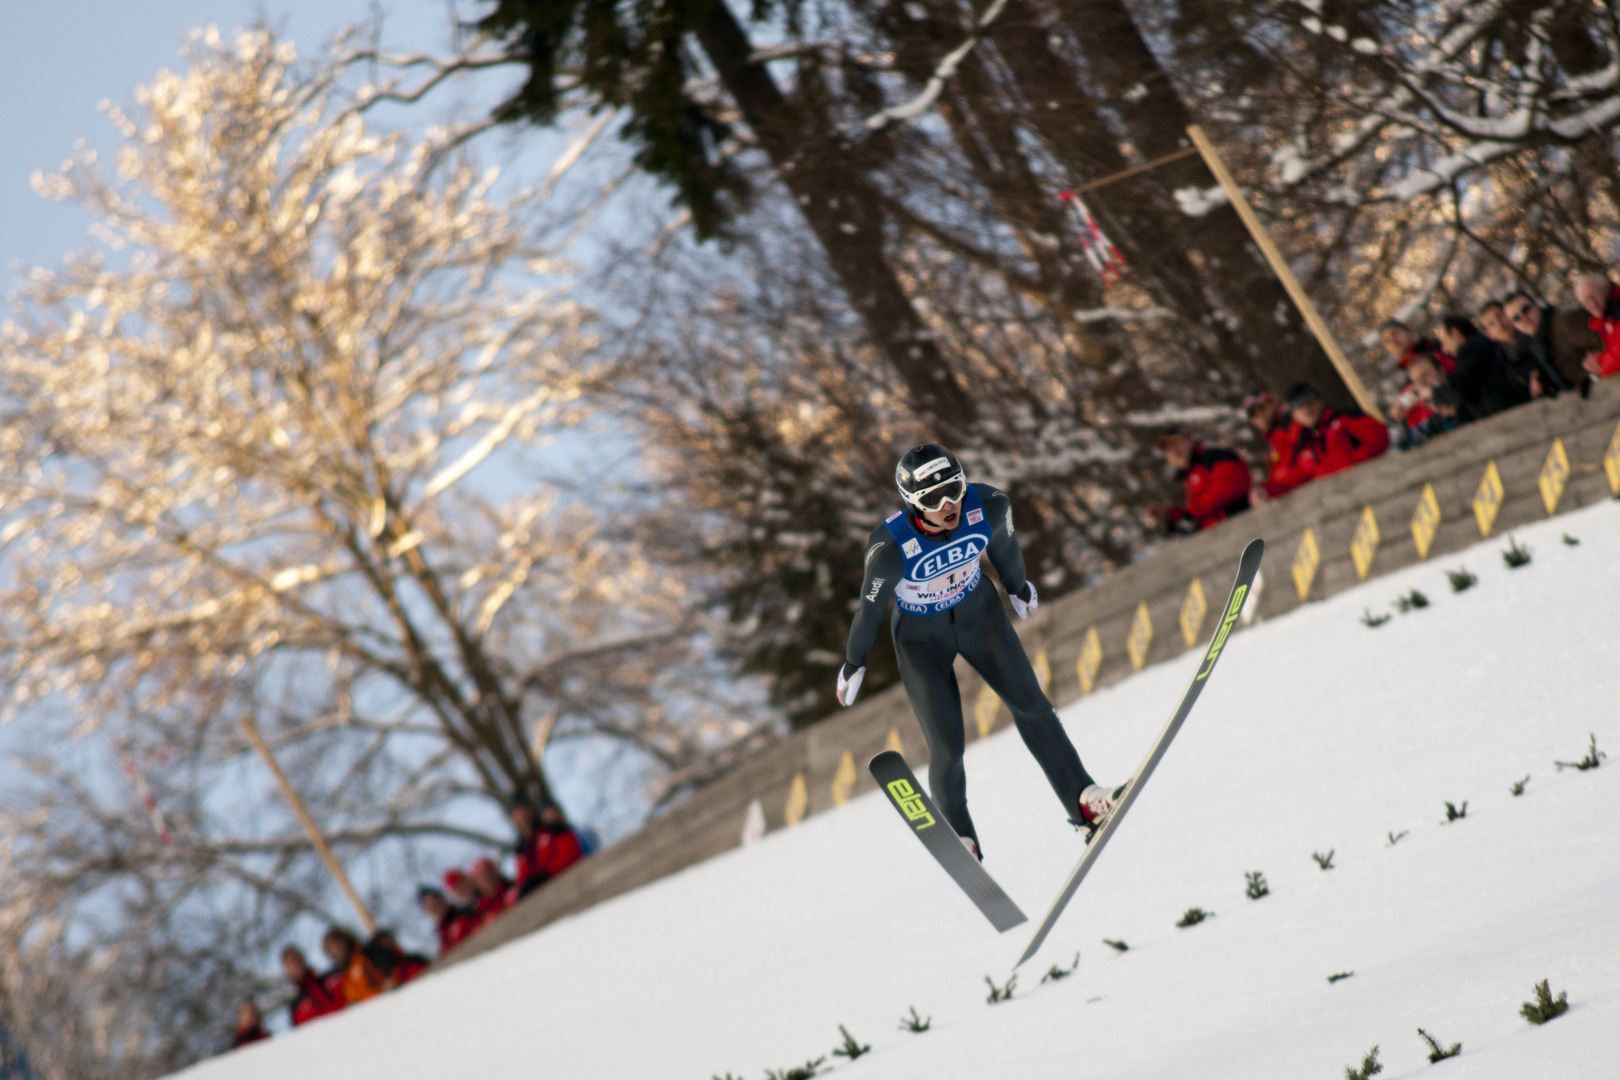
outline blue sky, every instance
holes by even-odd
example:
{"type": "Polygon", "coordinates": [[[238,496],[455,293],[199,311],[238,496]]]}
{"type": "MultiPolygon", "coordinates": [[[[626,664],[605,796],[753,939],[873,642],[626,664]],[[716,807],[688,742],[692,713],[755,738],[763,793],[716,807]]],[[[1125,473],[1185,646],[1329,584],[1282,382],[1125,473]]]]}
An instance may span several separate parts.
{"type": "Polygon", "coordinates": [[[189,29],[212,23],[227,31],[262,18],[286,32],[308,52],[343,25],[364,21],[376,10],[383,13],[385,42],[400,48],[441,48],[449,41],[448,8],[431,0],[407,0],[375,4],[362,0],[140,0],[136,3],[101,0],[0,0],[0,292],[11,292],[18,262],[48,266],[85,241],[87,218],[74,207],[41,199],[31,188],[29,178],[36,169],[51,170],[67,158],[80,138],[101,151],[113,146],[115,132],[98,108],[103,101],[131,103],[134,89],[160,69],[180,67],[179,52],[189,29]]]}

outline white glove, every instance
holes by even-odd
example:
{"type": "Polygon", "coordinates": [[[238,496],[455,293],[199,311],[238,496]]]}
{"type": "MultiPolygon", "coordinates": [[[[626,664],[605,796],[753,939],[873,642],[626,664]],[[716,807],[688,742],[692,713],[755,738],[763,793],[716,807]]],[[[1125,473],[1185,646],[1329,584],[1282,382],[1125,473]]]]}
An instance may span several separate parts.
{"type": "Polygon", "coordinates": [[[854,704],[861,684],[864,677],[865,667],[855,668],[846,661],[840,668],[837,683],[837,697],[841,705],[848,707],[854,704]]]}
{"type": "Polygon", "coordinates": [[[1027,602],[1018,596],[1010,594],[1009,598],[1016,613],[1020,619],[1027,619],[1030,613],[1038,608],[1038,597],[1033,582],[1026,580],[1026,586],[1029,594],[1027,602]]]}

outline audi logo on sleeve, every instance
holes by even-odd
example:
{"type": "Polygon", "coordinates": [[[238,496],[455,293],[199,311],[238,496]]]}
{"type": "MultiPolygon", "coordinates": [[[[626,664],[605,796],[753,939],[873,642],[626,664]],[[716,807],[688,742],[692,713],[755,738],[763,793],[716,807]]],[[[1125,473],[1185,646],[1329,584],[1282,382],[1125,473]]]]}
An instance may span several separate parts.
{"type": "Polygon", "coordinates": [[[988,547],[992,532],[984,520],[983,503],[977,489],[969,485],[963,506],[965,522],[947,542],[939,543],[915,529],[905,514],[894,515],[884,523],[900,545],[904,561],[904,571],[895,588],[895,602],[901,612],[914,615],[929,615],[946,611],[967,597],[983,578],[978,556],[988,547]]]}

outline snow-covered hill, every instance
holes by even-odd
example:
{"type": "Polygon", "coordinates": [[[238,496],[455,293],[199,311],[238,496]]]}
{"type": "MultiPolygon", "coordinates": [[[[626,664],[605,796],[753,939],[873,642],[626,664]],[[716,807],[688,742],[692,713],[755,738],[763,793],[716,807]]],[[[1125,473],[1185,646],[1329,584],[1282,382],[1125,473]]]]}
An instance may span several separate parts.
{"type": "MultiPolygon", "coordinates": [[[[1430,1074],[1418,1027],[1464,1049],[1436,1077],[1620,1077],[1620,753],[1595,771],[1554,770],[1582,756],[1594,731],[1600,748],[1620,749],[1620,504],[1610,502],[1518,531],[1534,562],[1510,571],[1499,558],[1507,537],[1378,580],[1236,634],[1191,720],[1041,954],[1020,973],[1012,1000],[988,1005],[985,975],[1004,981],[1029,927],[998,938],[874,795],[606,904],[375,1002],[184,1072],[188,1080],[517,1078],[756,1079],[829,1053],[843,1024],[873,1051],[853,1062],[828,1056],[830,1074],[851,1080],[1063,1077],[1336,1080],[1377,1043],[1386,1079],[1430,1074]],[[1538,1029],[1518,1015],[1540,979],[1569,994],[1570,1012],[1538,1029]],[[1416,587],[1432,604],[1371,630],[1359,620],[1416,587]],[[1042,984],[1041,972],[1082,954],[1075,977],[1042,984]],[[1465,566],[1479,584],[1454,595],[1443,570],[1465,566]],[[897,1029],[911,1005],[933,1022],[925,1034],[897,1029]],[[1247,871],[1262,871],[1271,895],[1246,899],[1247,871]],[[1193,905],[1216,916],[1184,930],[1174,924],[1193,905]],[[1445,801],[1467,805],[1466,818],[1444,825],[1445,801]],[[1332,849],[1333,869],[1320,871],[1311,854],[1332,849]]],[[[1040,914],[1080,847],[1018,736],[1007,730],[968,750],[969,786],[990,869],[1032,917],[1040,914]]],[[[1102,778],[1125,776],[1179,697],[1198,657],[1192,653],[1079,701],[1062,714],[1090,770],[1102,778]]]]}

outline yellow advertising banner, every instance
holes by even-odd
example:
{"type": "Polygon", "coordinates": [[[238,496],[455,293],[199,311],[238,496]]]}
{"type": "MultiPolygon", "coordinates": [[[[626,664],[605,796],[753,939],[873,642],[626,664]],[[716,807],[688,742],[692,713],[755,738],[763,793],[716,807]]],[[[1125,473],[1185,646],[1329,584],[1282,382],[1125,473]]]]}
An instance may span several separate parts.
{"type": "Polygon", "coordinates": [[[1307,527],[1302,537],[1292,564],[1292,574],[1300,600],[1306,600],[1320,563],[1320,552],[1313,528],[1307,527]]]}
{"type": "Polygon", "coordinates": [[[1190,584],[1180,612],[1180,626],[1186,645],[1190,648],[1197,644],[1201,629],[1207,610],[1207,600],[1199,578],[1195,577],[1190,584]]]}
{"type": "Polygon", "coordinates": [[[1044,693],[1050,686],[1051,676],[1051,668],[1049,658],[1045,648],[1040,648],[1033,659],[1032,665],[1038,684],[1044,693]]]}
{"type": "Polygon", "coordinates": [[[1153,630],[1150,616],[1145,602],[1140,602],[1129,631],[1127,641],[1127,651],[1134,670],[1141,670],[1145,663],[1153,637],[1153,630]]]}
{"type": "Polygon", "coordinates": [[[1435,535],[1441,520],[1441,511],[1432,484],[1426,483],[1412,518],[1411,530],[1420,560],[1427,558],[1435,535]]]}
{"type": "Polygon", "coordinates": [[[885,745],[885,749],[900,754],[904,757],[904,749],[900,734],[896,728],[891,728],[885,745]]]}
{"type": "Polygon", "coordinates": [[[848,801],[855,785],[857,776],[852,752],[846,749],[841,758],[831,785],[831,793],[833,804],[838,807],[848,801]]]}
{"type": "Polygon", "coordinates": [[[806,815],[808,808],[808,794],[803,772],[795,774],[784,808],[785,825],[789,827],[794,826],[801,822],[806,815]]]}
{"type": "Polygon", "coordinates": [[[1611,439],[1604,457],[1604,466],[1613,494],[1620,496],[1620,425],[1618,425],[1611,439]]]}
{"type": "Polygon", "coordinates": [[[1561,438],[1555,438],[1540,473],[1538,484],[1548,516],[1554,513],[1564,491],[1570,474],[1570,463],[1561,438]]]}
{"type": "Polygon", "coordinates": [[[1494,460],[1490,460],[1487,466],[1473,501],[1472,506],[1482,537],[1489,537],[1504,497],[1504,489],[1498,468],[1494,460]]]}
{"type": "Polygon", "coordinates": [[[1365,580],[1370,570],[1380,541],[1380,534],[1375,514],[1371,506],[1367,504],[1351,539],[1350,550],[1359,580],[1365,580]]]}
{"type": "Polygon", "coordinates": [[[1094,625],[1088,629],[1083,639],[1076,665],[1077,674],[1081,685],[1082,692],[1088,694],[1094,689],[1096,676],[1103,658],[1099,635],[1094,625]]]}

